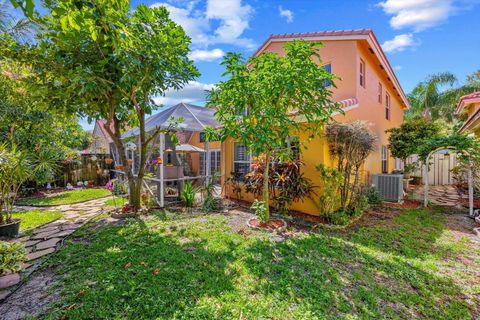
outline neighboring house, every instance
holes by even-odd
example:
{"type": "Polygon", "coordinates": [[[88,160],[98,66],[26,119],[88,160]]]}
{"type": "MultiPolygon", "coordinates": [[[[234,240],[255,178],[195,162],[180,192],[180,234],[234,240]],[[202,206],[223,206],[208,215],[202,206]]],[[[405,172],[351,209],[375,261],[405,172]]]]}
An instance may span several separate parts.
{"type": "Polygon", "coordinates": [[[114,147],[113,141],[105,129],[106,120],[96,120],[95,123],[91,138],[91,142],[87,149],[82,151],[83,154],[96,154],[111,155],[112,151],[113,151],[114,147]]]}
{"type": "Polygon", "coordinates": [[[473,133],[477,136],[480,136],[480,91],[479,91],[461,97],[457,106],[455,113],[456,115],[466,114],[467,118],[462,126],[459,131],[461,133],[473,133]]]}
{"type": "MultiPolygon", "coordinates": [[[[387,129],[400,126],[403,121],[403,113],[409,106],[407,98],[393,70],[373,32],[367,29],[357,30],[271,35],[253,55],[258,55],[264,52],[273,52],[283,55],[285,42],[301,39],[308,41],[322,42],[324,46],[318,50],[325,69],[341,78],[335,82],[336,88],[332,88],[332,98],[343,106],[344,114],[336,114],[333,119],[339,122],[351,122],[357,120],[363,120],[371,124],[370,130],[378,136],[378,150],[368,157],[364,166],[364,175],[367,182],[373,173],[389,173],[401,164],[390,156],[387,148],[388,140],[387,129]]],[[[302,170],[308,178],[312,180],[315,185],[321,185],[315,166],[321,163],[333,165],[325,139],[317,138],[309,142],[306,136],[299,136],[299,143],[307,148],[302,148],[301,159],[305,164],[302,170]]],[[[227,179],[233,171],[240,175],[244,175],[249,171],[250,161],[250,156],[246,148],[230,139],[225,142],[222,150],[225,155],[225,164],[223,173],[227,179]]],[[[318,214],[318,210],[310,199],[302,203],[294,203],[292,209],[312,214],[318,214]]],[[[243,193],[243,200],[253,200],[253,195],[243,193]]],[[[228,191],[228,196],[234,196],[234,192],[228,191]]]]}

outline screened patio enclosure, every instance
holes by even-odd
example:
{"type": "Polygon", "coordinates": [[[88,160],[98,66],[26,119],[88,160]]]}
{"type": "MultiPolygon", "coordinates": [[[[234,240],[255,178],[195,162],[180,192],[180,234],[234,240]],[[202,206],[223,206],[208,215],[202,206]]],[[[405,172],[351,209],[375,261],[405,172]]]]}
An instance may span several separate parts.
{"type": "MultiPolygon", "coordinates": [[[[185,182],[190,180],[195,185],[201,185],[209,179],[215,171],[220,174],[221,155],[220,150],[221,146],[220,142],[207,142],[204,137],[204,131],[207,126],[218,127],[218,123],[214,119],[215,110],[186,103],[180,103],[146,119],[145,124],[146,133],[152,133],[159,128],[170,131],[166,133],[162,132],[148,147],[147,151],[146,172],[149,176],[145,178],[144,186],[151,194],[156,196],[158,204],[163,208],[165,201],[177,201],[185,182]],[[177,135],[178,143],[172,141],[172,134],[177,135]]],[[[133,128],[122,135],[122,139],[128,144],[134,143],[136,147],[127,149],[127,158],[133,161],[134,174],[138,173],[139,147],[138,138],[139,128],[133,128]]]]}

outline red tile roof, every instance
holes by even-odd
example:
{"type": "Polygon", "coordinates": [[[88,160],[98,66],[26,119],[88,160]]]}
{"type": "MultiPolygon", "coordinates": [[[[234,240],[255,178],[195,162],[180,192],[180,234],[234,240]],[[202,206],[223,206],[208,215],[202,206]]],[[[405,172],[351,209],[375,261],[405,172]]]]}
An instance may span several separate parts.
{"type": "Polygon", "coordinates": [[[367,36],[374,31],[370,29],[354,29],[350,30],[343,30],[325,31],[315,32],[297,33],[271,34],[267,40],[254,52],[253,56],[257,55],[263,49],[267,43],[273,39],[282,39],[301,38],[324,37],[337,37],[358,36],[362,35],[367,36]]]}
{"type": "Polygon", "coordinates": [[[459,114],[466,105],[473,103],[480,103],[480,91],[465,95],[460,98],[455,113],[458,114],[459,114]]]}

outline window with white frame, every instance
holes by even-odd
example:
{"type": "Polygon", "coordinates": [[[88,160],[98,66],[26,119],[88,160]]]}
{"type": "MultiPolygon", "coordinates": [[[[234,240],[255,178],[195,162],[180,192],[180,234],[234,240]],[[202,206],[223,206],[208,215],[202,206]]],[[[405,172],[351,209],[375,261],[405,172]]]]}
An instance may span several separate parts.
{"type": "Polygon", "coordinates": [[[388,173],[388,150],[387,146],[382,146],[381,151],[381,161],[382,173],[388,173]]]}
{"type": "Polygon", "coordinates": [[[243,181],[245,177],[250,171],[251,160],[251,156],[249,151],[246,146],[240,143],[234,143],[234,151],[233,170],[234,178],[243,181]]]}

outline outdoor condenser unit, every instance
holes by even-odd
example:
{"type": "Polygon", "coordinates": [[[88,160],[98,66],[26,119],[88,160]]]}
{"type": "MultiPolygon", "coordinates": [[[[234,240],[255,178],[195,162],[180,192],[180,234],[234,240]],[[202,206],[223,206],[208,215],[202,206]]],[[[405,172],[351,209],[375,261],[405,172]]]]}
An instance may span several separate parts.
{"type": "Polygon", "coordinates": [[[383,200],[387,201],[398,202],[403,201],[403,175],[399,174],[373,174],[372,177],[372,186],[376,188],[379,192],[383,200]]]}

